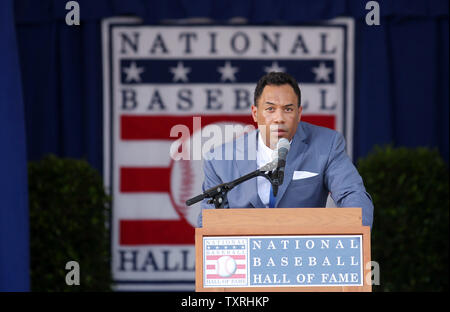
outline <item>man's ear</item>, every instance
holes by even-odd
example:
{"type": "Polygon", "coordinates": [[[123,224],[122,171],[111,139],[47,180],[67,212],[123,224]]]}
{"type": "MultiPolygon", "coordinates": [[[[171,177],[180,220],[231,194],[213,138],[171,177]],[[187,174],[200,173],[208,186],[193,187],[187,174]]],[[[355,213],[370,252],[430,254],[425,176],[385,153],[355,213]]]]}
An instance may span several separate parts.
{"type": "Polygon", "coordinates": [[[300,122],[302,114],[302,106],[300,106],[299,109],[298,122],[300,122]]]}
{"type": "Polygon", "coordinates": [[[257,107],[254,105],[251,106],[252,115],[254,122],[257,123],[257,107]]]}

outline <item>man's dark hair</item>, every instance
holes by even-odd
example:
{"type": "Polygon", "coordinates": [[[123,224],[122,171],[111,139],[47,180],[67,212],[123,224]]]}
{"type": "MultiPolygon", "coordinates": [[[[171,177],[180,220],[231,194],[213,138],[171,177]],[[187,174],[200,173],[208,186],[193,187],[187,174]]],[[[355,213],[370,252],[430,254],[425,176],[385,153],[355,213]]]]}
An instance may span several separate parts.
{"type": "Polygon", "coordinates": [[[300,107],[301,101],[301,92],[298,85],[297,81],[290,75],[286,73],[282,72],[270,72],[262,77],[258,82],[255,89],[254,94],[254,105],[257,106],[257,102],[262,93],[266,85],[274,85],[278,86],[288,84],[292,87],[298,99],[298,107],[300,107]]]}

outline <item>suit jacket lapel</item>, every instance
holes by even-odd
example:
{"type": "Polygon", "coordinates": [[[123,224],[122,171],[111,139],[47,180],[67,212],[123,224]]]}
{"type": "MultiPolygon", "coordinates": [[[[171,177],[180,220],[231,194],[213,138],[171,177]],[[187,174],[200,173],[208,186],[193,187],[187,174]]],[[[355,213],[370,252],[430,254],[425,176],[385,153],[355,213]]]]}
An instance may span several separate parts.
{"type": "MultiPolygon", "coordinates": [[[[240,138],[245,142],[238,142],[240,139],[236,140],[236,155],[235,162],[239,172],[240,176],[245,175],[257,169],[256,153],[257,149],[257,136],[260,130],[256,130],[249,133],[240,138]],[[250,150],[252,152],[247,152],[250,150]]],[[[257,179],[253,178],[240,184],[241,191],[250,196],[249,200],[253,207],[261,208],[265,206],[264,205],[261,200],[258,194],[257,183],[257,179]]]]}
{"type": "MultiPolygon", "coordinates": [[[[288,153],[286,164],[283,184],[279,188],[278,193],[276,197],[275,207],[277,207],[279,203],[285,192],[292,180],[295,169],[298,168],[304,156],[305,152],[307,148],[307,144],[305,141],[306,137],[301,121],[292,141],[292,144],[288,153]]],[[[293,208],[291,207],[285,207],[288,208],[293,208]]]]}

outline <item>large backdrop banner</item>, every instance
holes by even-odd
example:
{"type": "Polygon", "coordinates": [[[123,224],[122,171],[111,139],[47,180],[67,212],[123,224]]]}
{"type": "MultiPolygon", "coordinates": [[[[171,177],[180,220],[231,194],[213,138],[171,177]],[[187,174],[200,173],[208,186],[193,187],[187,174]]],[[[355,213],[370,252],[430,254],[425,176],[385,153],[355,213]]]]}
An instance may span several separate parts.
{"type": "Polygon", "coordinates": [[[102,34],[103,49],[104,113],[104,181],[113,198],[112,227],[112,262],[114,278],[118,289],[194,290],[194,230],[200,210],[200,203],[187,207],[184,201],[202,192],[203,173],[201,157],[211,147],[233,138],[230,132],[236,136],[257,126],[252,121],[250,107],[253,103],[253,92],[257,81],[265,74],[272,71],[288,72],[296,78],[301,88],[303,111],[302,120],[337,130],[346,136],[348,153],[352,156],[353,124],[353,103],[354,21],[349,18],[299,26],[192,26],[186,25],[156,26],[141,24],[139,20],[115,18],[104,20],[102,34]],[[178,157],[183,148],[190,152],[185,157],[178,157]],[[187,135],[176,129],[187,129],[187,135]]]}

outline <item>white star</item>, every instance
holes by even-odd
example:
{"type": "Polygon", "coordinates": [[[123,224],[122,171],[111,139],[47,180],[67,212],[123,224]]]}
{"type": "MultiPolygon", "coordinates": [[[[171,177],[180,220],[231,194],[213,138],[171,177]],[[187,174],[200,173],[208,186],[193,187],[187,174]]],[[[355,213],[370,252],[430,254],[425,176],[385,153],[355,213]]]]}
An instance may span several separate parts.
{"type": "Polygon", "coordinates": [[[267,73],[274,72],[285,72],[285,67],[280,67],[276,61],[271,63],[273,64],[269,67],[264,67],[264,71],[267,73]]]}
{"type": "Polygon", "coordinates": [[[137,81],[135,82],[139,82],[141,81],[140,74],[145,70],[141,67],[137,67],[135,62],[132,62],[128,68],[124,67],[123,70],[126,74],[126,81],[129,82],[133,80],[137,81]]]}
{"type": "Polygon", "coordinates": [[[191,71],[191,68],[187,67],[184,67],[183,63],[182,62],[178,62],[177,65],[177,67],[172,67],[170,68],[170,72],[174,75],[173,77],[173,81],[175,82],[179,80],[184,81],[182,82],[187,82],[188,80],[187,74],[191,71]]]}
{"type": "Polygon", "coordinates": [[[218,67],[218,70],[221,74],[221,81],[229,80],[231,81],[235,81],[236,79],[235,74],[240,70],[236,67],[232,67],[229,61],[227,61],[223,67],[218,67]]]}
{"type": "Polygon", "coordinates": [[[329,74],[334,70],[331,68],[327,68],[325,64],[326,63],[321,62],[319,66],[312,69],[312,70],[315,74],[316,75],[315,80],[316,81],[324,80],[325,82],[329,81],[329,74]]]}

